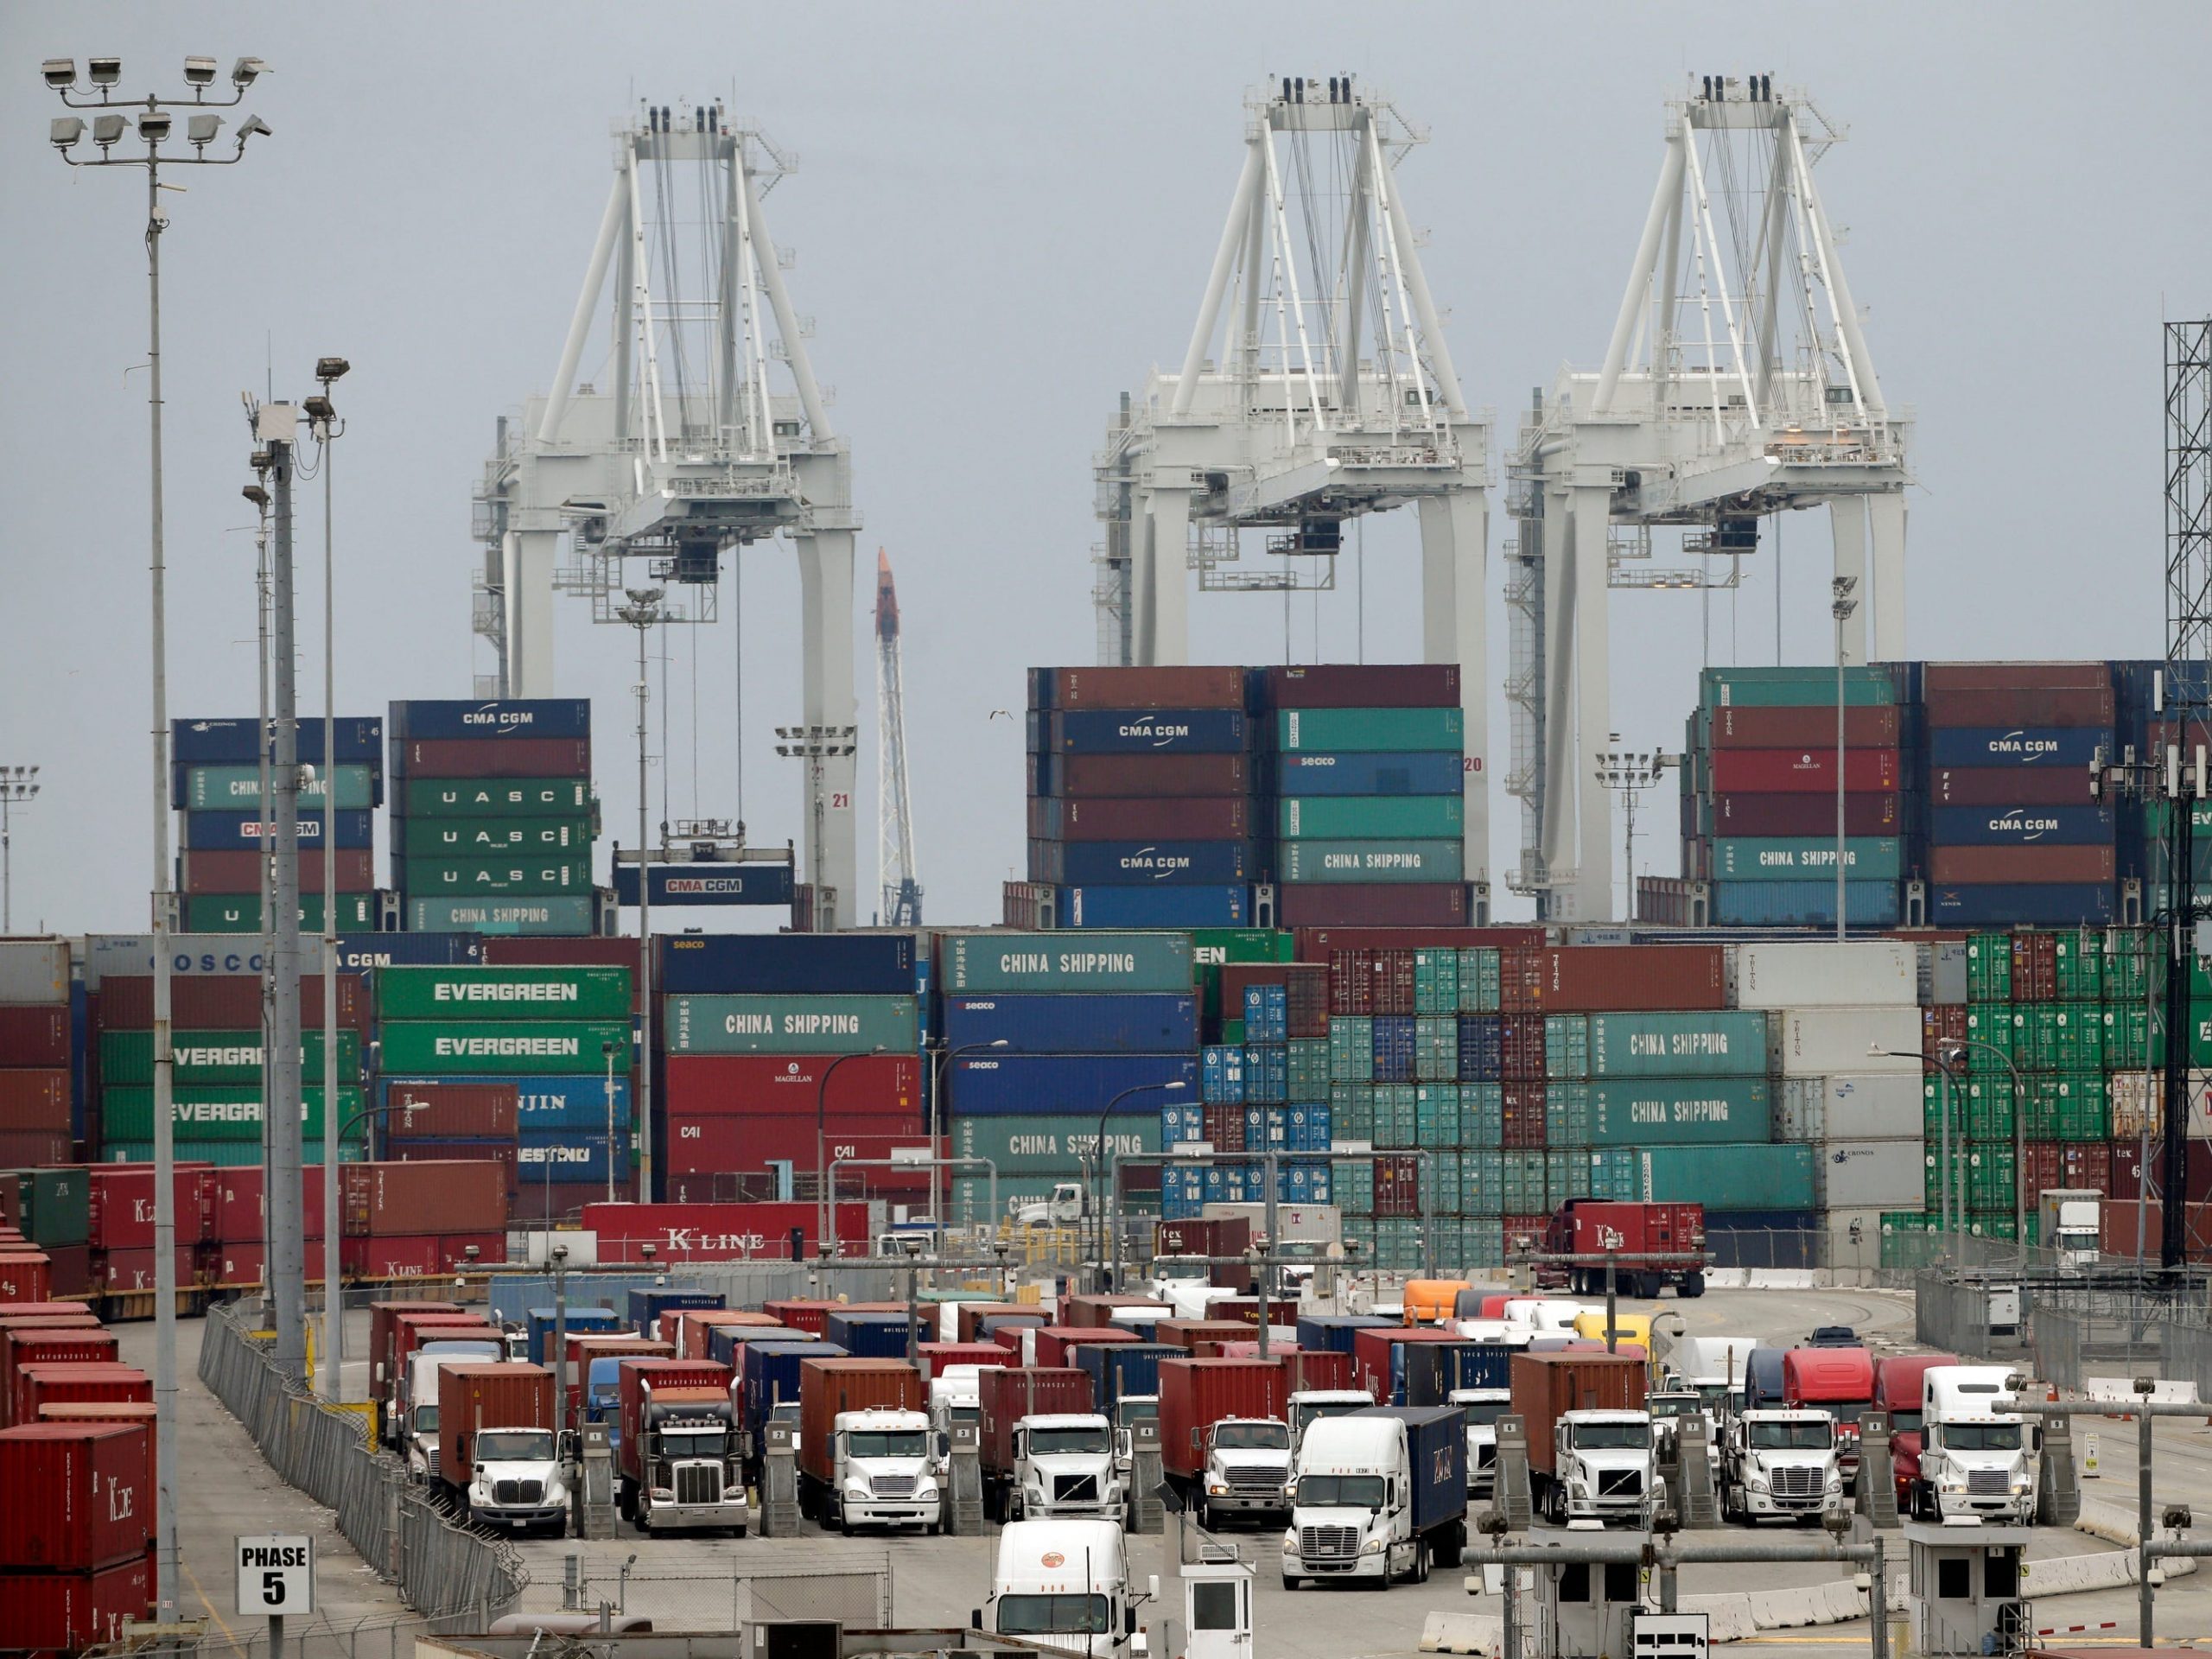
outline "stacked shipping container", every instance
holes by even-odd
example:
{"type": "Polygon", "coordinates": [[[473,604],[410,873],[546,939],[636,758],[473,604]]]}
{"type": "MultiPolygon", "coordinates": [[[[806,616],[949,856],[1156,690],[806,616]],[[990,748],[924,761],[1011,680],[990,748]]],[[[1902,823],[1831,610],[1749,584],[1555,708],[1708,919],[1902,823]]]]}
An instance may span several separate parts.
{"type": "Polygon", "coordinates": [[[74,1137],[70,944],[61,938],[0,939],[0,1167],[66,1162],[74,1137]]]}

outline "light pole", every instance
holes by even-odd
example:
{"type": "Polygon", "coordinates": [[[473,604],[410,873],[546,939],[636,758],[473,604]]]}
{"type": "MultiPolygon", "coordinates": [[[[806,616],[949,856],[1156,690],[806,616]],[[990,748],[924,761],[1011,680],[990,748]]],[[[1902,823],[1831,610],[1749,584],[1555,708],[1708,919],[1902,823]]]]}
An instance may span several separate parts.
{"type": "MultiPolygon", "coordinates": [[[[1957,1084],[1951,1065],[1963,1057],[1954,1043],[1946,1042],[1935,1058],[1910,1052],[1882,1050],[1877,1046],[1870,1046],[1869,1056],[1915,1059],[1924,1067],[1932,1066],[1939,1075],[1939,1146],[1938,1183],[1940,1236],[1953,1232],[1954,1208],[1952,1190],[1955,1173],[1951,1140],[1952,1097],[1957,1084]]],[[[1965,1209],[1962,1174],[1956,1213],[1962,1216],[1965,1209]]]]}
{"type": "MultiPolygon", "coordinates": [[[[964,1053],[988,1051],[1004,1051],[1010,1046],[1007,1039],[1001,1038],[987,1042],[964,1045],[956,1048],[940,1048],[936,1058],[931,1098],[931,1116],[925,1127],[930,1133],[933,1157],[938,1135],[950,1132],[949,1101],[944,1095],[947,1065],[964,1053]]],[[[948,1187],[947,1203],[940,1213],[941,1225],[952,1213],[948,1187]]],[[[997,1225],[998,1217],[992,1217],[993,1226],[997,1225]]],[[[991,1198],[995,1204],[995,1192],[991,1198]]]]}
{"type": "Polygon", "coordinates": [[[602,1051],[606,1064],[605,1086],[607,1129],[607,1202],[612,1203],[617,1201],[613,1158],[617,1119],[615,1070],[616,1045],[611,1041],[602,1042],[602,1051]]]}
{"type": "Polygon", "coordinates": [[[1840,943],[1847,938],[1845,747],[1846,741],[1845,625],[1858,606],[1850,596],[1857,583],[1856,577],[1840,576],[1833,579],[1832,614],[1835,626],[1836,717],[1835,732],[1836,879],[1836,938],[1840,943]]]}
{"type": "Polygon", "coordinates": [[[339,1185],[337,995],[337,893],[335,819],[339,773],[335,746],[333,442],[346,430],[331,402],[330,389],[351,367],[344,358],[327,356],[318,359],[315,372],[322,391],[304,401],[324,485],[324,666],[323,819],[324,904],[322,942],[324,1141],[323,1244],[325,1393],[338,1398],[344,1338],[339,1236],[339,1185]]]}
{"type": "Polygon", "coordinates": [[[26,804],[38,795],[41,786],[37,780],[39,766],[0,766],[0,934],[12,933],[11,831],[10,812],[11,806],[26,804]]]}
{"type": "MultiPolygon", "coordinates": [[[[1109,1166],[1104,1149],[1108,1120],[1120,1102],[1140,1093],[1154,1090],[1167,1093],[1185,1091],[1186,1084],[1179,1080],[1160,1083],[1141,1084],[1124,1090],[1110,1098],[1101,1113],[1097,1136],[1093,1147],[1093,1181],[1086,1183],[1086,1202],[1092,1184],[1103,1187],[1109,1166]]],[[[1098,1213],[1098,1264],[1103,1267],[1108,1255],[1107,1196],[1102,1189],[1098,1213]]]]}
{"type": "Polygon", "coordinates": [[[1627,895],[1625,906],[1626,920],[1636,920],[1636,878],[1633,855],[1637,802],[1641,791],[1660,782],[1667,767],[1678,762],[1678,757],[1660,752],[1630,752],[1607,750],[1596,756],[1596,777],[1602,785],[1621,795],[1624,807],[1625,822],[1624,850],[1627,895]]]}
{"type": "Polygon", "coordinates": [[[779,756],[804,759],[809,765],[808,874],[813,895],[807,931],[819,932],[834,931],[839,924],[838,903],[842,897],[823,885],[822,869],[829,802],[824,798],[824,760],[853,754],[856,748],[856,726],[807,725],[776,728],[779,756]]]}
{"type": "Polygon", "coordinates": [[[1976,1047],[1999,1058],[2010,1073],[2013,1087],[2014,1122],[2013,1136],[2015,1160],[2013,1186],[2016,1229],[2016,1245],[2023,1269],[2026,1264],[2025,1206],[2023,1183],[2026,1173],[2024,1154],[2024,1082],[2013,1057],[1983,1039],[1969,1038],[1953,1041],[1955,1051],[1976,1047]]]}
{"type": "Polygon", "coordinates": [[[161,165],[231,165],[241,159],[247,138],[270,130],[257,115],[240,123],[234,153],[227,161],[205,154],[223,124],[213,110],[237,105],[265,67],[258,58],[239,57],[232,70],[232,98],[210,106],[205,92],[217,79],[214,59],[187,58],[182,70],[191,97],[165,99],[151,95],[123,106],[111,103],[122,71],[118,57],[90,58],[86,70],[93,99],[72,99],[79,84],[73,59],[45,59],[41,75],[69,109],[97,108],[90,126],[99,159],[79,162],[69,154],[85,136],[86,123],[80,116],[57,118],[50,126],[50,141],[68,165],[143,167],[148,175],[146,243],[149,279],[149,556],[154,887],[152,892],[156,1336],[157,1608],[159,1622],[174,1623],[179,1604],[179,1564],[174,1498],[177,1480],[173,1084],[168,821],[169,773],[165,657],[165,569],[162,517],[162,416],[158,245],[167,219],[160,197],[161,165]],[[146,149],[144,157],[113,156],[127,124],[122,109],[143,105],[137,125],[146,149]],[[174,126],[169,108],[196,109],[187,119],[190,157],[160,153],[174,126]]]}
{"type": "MultiPolygon", "coordinates": [[[[834,1254],[834,1195],[829,1192],[828,1160],[826,1145],[826,1099],[829,1084],[837,1069],[849,1060],[865,1057],[854,1052],[838,1056],[824,1069],[817,1086],[817,1203],[820,1212],[817,1242],[817,1255],[834,1254]]],[[[867,1052],[868,1056],[880,1056],[887,1051],[880,1043],[867,1052]]]]}
{"type": "MultiPolygon", "coordinates": [[[[625,589],[628,603],[616,612],[620,620],[637,629],[639,677],[636,687],[639,790],[638,817],[640,1055],[651,1057],[653,1020],[650,922],[650,867],[647,856],[649,675],[647,666],[648,630],[664,620],[663,588],[625,589]]],[[[639,1198],[649,1203],[654,1198],[651,1118],[652,1103],[651,1065],[638,1067],[636,1118],[639,1198]]],[[[609,1144],[610,1178],[613,1148],[609,1144]]]]}

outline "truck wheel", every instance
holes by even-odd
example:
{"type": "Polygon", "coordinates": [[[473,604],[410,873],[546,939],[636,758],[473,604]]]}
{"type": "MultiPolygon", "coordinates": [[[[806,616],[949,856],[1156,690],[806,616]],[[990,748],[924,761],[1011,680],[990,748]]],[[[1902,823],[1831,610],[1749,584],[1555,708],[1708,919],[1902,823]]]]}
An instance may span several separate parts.
{"type": "Polygon", "coordinates": [[[1443,1537],[1435,1552],[1436,1563],[1448,1569],[1460,1565],[1465,1541],[1465,1522],[1456,1523],[1443,1537]]]}
{"type": "Polygon", "coordinates": [[[1679,1293],[1681,1297],[1693,1299],[1702,1297],[1706,1291],[1705,1275],[1701,1272],[1687,1274],[1682,1281],[1679,1293]]]}
{"type": "Polygon", "coordinates": [[[1428,1541],[1425,1538],[1415,1540],[1414,1562],[1408,1581],[1416,1585],[1427,1584],[1430,1575],[1430,1557],[1428,1541]]]}
{"type": "Polygon", "coordinates": [[[1300,1588],[1303,1581],[1299,1578],[1285,1573],[1281,1580],[1283,1589],[1287,1592],[1294,1592],[1300,1588]]]}
{"type": "Polygon", "coordinates": [[[1214,1531],[1214,1520],[1210,1503],[1202,1491],[1197,1497],[1195,1508],[1195,1523],[1203,1531],[1214,1531]]]}
{"type": "Polygon", "coordinates": [[[853,1525],[847,1508],[842,1498],[835,1500],[835,1521],[841,1535],[849,1538],[853,1535],[853,1525]]]}

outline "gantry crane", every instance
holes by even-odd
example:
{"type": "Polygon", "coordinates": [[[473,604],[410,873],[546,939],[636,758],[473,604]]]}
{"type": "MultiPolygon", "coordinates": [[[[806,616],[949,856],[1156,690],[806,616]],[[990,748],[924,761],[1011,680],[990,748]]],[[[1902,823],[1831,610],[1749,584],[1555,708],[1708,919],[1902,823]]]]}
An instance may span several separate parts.
{"type": "Polygon", "coordinates": [[[1287,78],[1246,99],[1244,158],[1188,347],[1178,372],[1152,372],[1139,400],[1124,399],[1096,467],[1104,537],[1096,588],[1102,663],[1175,664],[1187,660],[1188,569],[1198,568],[1200,590],[1255,591],[1331,585],[1344,522],[1362,513],[1410,504],[1420,508],[1424,659],[1459,664],[1466,736],[1465,866],[1484,919],[1489,906],[1484,618],[1489,427],[1466,407],[1398,186],[1396,166],[1422,137],[1384,97],[1337,75],[1287,78]],[[1270,569],[1239,569],[1245,529],[1269,531],[1265,549],[1281,561],[1270,569]]]}
{"type": "Polygon", "coordinates": [[[877,649],[879,880],[880,886],[880,925],[915,927],[920,924],[922,891],[918,879],[904,724],[899,613],[887,553],[879,550],[874,619],[877,649]]]}
{"type": "Polygon", "coordinates": [[[761,202],[796,162],[755,127],[731,124],[718,104],[685,109],[649,105],[613,132],[613,182],[550,392],[527,400],[518,424],[505,420],[477,493],[476,535],[486,549],[476,586],[474,628],[494,645],[499,669],[480,689],[487,696],[542,697],[556,690],[551,607],[557,588],[588,596],[596,621],[623,622],[627,588],[663,583],[662,621],[714,620],[723,555],[782,534],[791,538],[802,573],[803,724],[785,729],[804,759],[802,807],[815,853],[813,925],[819,931],[851,923],[857,908],[855,786],[854,540],[861,519],[852,505],[849,450],[834,431],[804,345],[812,323],[794,312],[761,202]],[[613,315],[605,389],[576,379],[611,264],[613,315]],[[784,361],[791,391],[771,389],[770,359],[784,361]]]}
{"type": "Polygon", "coordinates": [[[1835,575],[1858,594],[1843,639],[1847,662],[1897,658],[1904,651],[1904,526],[1910,414],[1886,404],[1839,257],[1837,235],[1814,181],[1813,164],[1844,135],[1804,95],[1758,76],[1692,76],[1688,96],[1667,104],[1663,164],[1601,369],[1565,372],[1524,419],[1509,468],[1508,508],[1519,527],[1506,551],[1508,601],[1516,611],[1507,696],[1516,708],[1509,789],[1523,804],[1522,857],[1509,884],[1538,897],[1541,915],[1556,920],[1606,920],[1612,906],[1607,792],[1592,764],[1611,727],[1608,694],[1609,588],[1702,585],[1701,573],[1644,568],[1652,526],[1683,526],[1688,551],[1728,556],[1732,571],[1757,545],[1759,518],[1780,510],[1827,505],[1833,520],[1835,575]]]}

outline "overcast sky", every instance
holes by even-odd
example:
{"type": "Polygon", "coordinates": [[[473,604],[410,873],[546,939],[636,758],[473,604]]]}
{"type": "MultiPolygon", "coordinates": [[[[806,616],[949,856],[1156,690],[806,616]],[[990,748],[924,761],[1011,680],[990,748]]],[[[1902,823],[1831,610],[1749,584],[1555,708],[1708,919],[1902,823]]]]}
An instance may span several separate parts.
{"type": "MultiPolygon", "coordinates": [[[[1917,410],[1910,555],[1911,655],[1951,658],[2151,655],[2162,636],[2160,319],[2209,307],[2205,8],[1884,5],[642,5],[101,6],[16,2],[1,9],[0,452],[10,486],[0,615],[0,763],[41,765],[45,791],[14,823],[16,923],[78,933],[143,926],[150,842],[142,175],[67,169],[47,149],[42,56],[120,53],[126,89],[172,88],[187,52],[268,60],[248,105],[274,129],[236,169],[177,169],[164,254],[171,712],[250,715],[255,683],[244,388],[301,397],[319,353],[349,357],[337,471],[340,712],[380,713],[391,698],[467,696],[489,660],[469,631],[470,496],[500,416],[550,382],[608,187],[609,126],[645,99],[687,106],[720,96],[801,158],[766,206],[855,464],[863,594],[874,548],[892,552],[905,614],[908,734],[928,919],[988,921],[1024,858],[1020,727],[1025,665],[1094,661],[1091,459],[1118,393],[1181,356],[1237,170],[1243,91],[1268,74],[1354,73],[1431,133],[1398,172],[1468,398],[1510,426],[1534,386],[1601,357],[1660,160],[1662,105],[1690,71],[1770,72],[1850,129],[1819,174],[1888,397],[1917,410]]],[[[786,545],[746,554],[742,809],[758,842],[800,834],[798,779],[768,728],[798,718],[797,584],[786,545]]],[[[1678,747],[1700,652],[1696,599],[1624,594],[1614,610],[1614,721],[1628,746],[1678,747]]],[[[732,628],[674,642],[667,794],[675,816],[738,811],[732,628]]],[[[563,601],[560,690],[594,697],[609,830],[634,822],[631,636],[563,601]]],[[[1419,654],[1414,529],[1402,513],[1365,535],[1367,660],[1419,654]]],[[[1783,654],[1827,661],[1827,523],[1802,514],[1783,536],[1783,654]]],[[[1193,600],[1193,660],[1281,661],[1280,603],[1215,594],[1193,600]]],[[[1775,562],[1763,552],[1739,595],[1713,611],[1714,660],[1775,660],[1775,562]]],[[[1351,570],[1290,630],[1300,660],[1352,658],[1358,608],[1351,570]]],[[[302,593],[304,710],[321,695],[320,536],[305,534],[302,593]]],[[[1638,865],[1675,870],[1671,800],[1662,801],[1638,865]]],[[[861,885],[874,869],[873,747],[862,753],[861,885]]],[[[862,727],[873,741],[874,681],[865,615],[855,617],[862,727]]],[[[1518,812],[1494,798],[1494,868],[1514,862],[1518,812]]],[[[1503,702],[1493,697],[1493,770],[1505,766],[1503,702]]],[[[1494,563],[1491,663],[1506,662],[1494,563]]]]}

